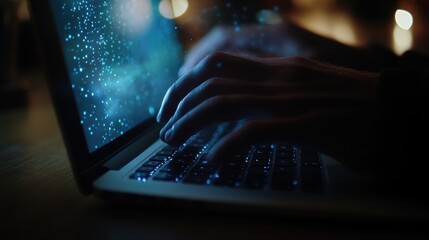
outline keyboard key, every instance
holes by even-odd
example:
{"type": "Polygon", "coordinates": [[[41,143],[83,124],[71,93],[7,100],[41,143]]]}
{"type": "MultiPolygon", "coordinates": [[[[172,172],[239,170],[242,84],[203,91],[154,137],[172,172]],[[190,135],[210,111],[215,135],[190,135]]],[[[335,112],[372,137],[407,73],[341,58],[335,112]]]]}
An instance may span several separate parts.
{"type": "Polygon", "coordinates": [[[283,166],[279,165],[281,166],[275,166],[273,170],[275,172],[273,173],[284,174],[289,174],[293,175],[295,173],[295,169],[296,168],[287,166],[283,166]]]}
{"type": "Polygon", "coordinates": [[[207,173],[211,174],[216,172],[217,168],[212,166],[204,165],[198,165],[194,167],[193,170],[194,171],[205,173],[207,173]]]}
{"type": "Polygon", "coordinates": [[[197,158],[199,154],[198,152],[194,153],[196,152],[179,152],[181,153],[177,153],[174,157],[176,158],[191,159],[193,160],[197,158]]]}
{"type": "Polygon", "coordinates": [[[294,150],[294,148],[292,146],[283,144],[279,144],[277,147],[277,151],[284,151],[293,152],[294,150]]]}
{"type": "Polygon", "coordinates": [[[208,173],[193,171],[189,175],[188,174],[184,180],[185,183],[202,184],[209,184],[211,183],[210,174],[208,173]]]}
{"type": "Polygon", "coordinates": [[[268,173],[269,169],[268,167],[264,166],[255,165],[251,165],[251,167],[250,165],[247,171],[249,174],[260,175],[264,175],[268,173]]]}
{"type": "Polygon", "coordinates": [[[165,172],[167,172],[175,174],[179,174],[184,171],[187,167],[186,165],[176,164],[169,163],[162,167],[160,171],[165,172]]]}
{"type": "Polygon", "coordinates": [[[170,164],[176,164],[180,165],[189,166],[194,162],[194,159],[184,158],[173,158],[170,162],[170,164]]]}
{"type": "Polygon", "coordinates": [[[198,148],[202,149],[208,144],[205,142],[200,142],[202,143],[198,142],[195,142],[191,143],[187,146],[198,148]]]}
{"type": "Polygon", "coordinates": [[[255,165],[264,166],[268,165],[270,162],[270,158],[264,158],[256,157],[258,158],[254,158],[251,162],[251,165],[255,165]]]}
{"type": "Polygon", "coordinates": [[[154,167],[156,168],[164,163],[164,161],[154,160],[150,160],[146,162],[142,165],[145,166],[154,167]]]}
{"type": "Polygon", "coordinates": [[[143,173],[150,173],[156,169],[156,167],[152,166],[144,166],[144,165],[140,167],[136,170],[136,172],[143,173]]]}
{"type": "Polygon", "coordinates": [[[277,152],[276,155],[277,158],[286,159],[295,159],[296,157],[295,153],[291,152],[277,152]]]}
{"type": "Polygon", "coordinates": [[[292,167],[296,165],[296,161],[292,159],[284,159],[278,158],[280,159],[276,159],[274,164],[277,166],[283,166],[292,167]]]}
{"type": "Polygon", "coordinates": [[[163,162],[167,160],[168,160],[168,156],[158,155],[153,156],[150,160],[163,161],[163,162]]]}
{"type": "Polygon", "coordinates": [[[256,149],[261,150],[270,150],[271,149],[271,145],[267,144],[259,144],[261,145],[257,145],[256,148],[256,149]]]}
{"type": "Polygon", "coordinates": [[[241,171],[245,168],[245,164],[247,163],[243,162],[228,162],[230,163],[226,163],[224,167],[228,167],[233,168],[241,169],[241,171]]]}
{"type": "Polygon", "coordinates": [[[167,146],[162,149],[165,151],[177,151],[178,149],[178,147],[174,146],[167,146]]]}
{"type": "Polygon", "coordinates": [[[292,174],[274,173],[272,178],[271,181],[271,188],[274,190],[286,191],[290,191],[294,189],[295,182],[296,183],[297,183],[294,178],[294,175],[292,174]]]}
{"type": "Polygon", "coordinates": [[[319,162],[303,162],[301,163],[303,167],[312,166],[312,167],[316,167],[320,168],[320,166],[321,166],[319,162]]]}
{"type": "Polygon", "coordinates": [[[242,159],[244,160],[248,157],[249,151],[244,151],[246,152],[239,153],[235,153],[232,157],[232,159],[242,159]]]}
{"type": "Polygon", "coordinates": [[[241,175],[243,171],[243,167],[237,166],[232,166],[228,165],[220,168],[219,173],[219,174],[223,176],[236,175],[241,175]]]}
{"type": "Polygon", "coordinates": [[[158,152],[157,155],[160,156],[172,156],[173,154],[174,152],[175,154],[175,150],[162,150],[158,152]]]}
{"type": "Polygon", "coordinates": [[[254,155],[253,153],[253,158],[269,159],[271,157],[271,153],[269,152],[255,151],[254,155]]]}
{"type": "Polygon", "coordinates": [[[200,153],[202,150],[202,148],[198,147],[189,146],[185,147],[182,151],[184,153],[200,153]]]}
{"type": "Polygon", "coordinates": [[[301,153],[301,162],[303,166],[320,166],[320,162],[319,155],[317,152],[313,151],[306,150],[302,150],[301,153]]]}
{"type": "Polygon", "coordinates": [[[218,167],[219,165],[219,164],[215,162],[209,161],[206,159],[204,159],[200,158],[197,164],[197,166],[207,166],[218,167]]]}
{"type": "Polygon", "coordinates": [[[154,180],[169,181],[173,181],[178,182],[179,180],[179,174],[175,173],[160,171],[154,176],[154,180]]]}

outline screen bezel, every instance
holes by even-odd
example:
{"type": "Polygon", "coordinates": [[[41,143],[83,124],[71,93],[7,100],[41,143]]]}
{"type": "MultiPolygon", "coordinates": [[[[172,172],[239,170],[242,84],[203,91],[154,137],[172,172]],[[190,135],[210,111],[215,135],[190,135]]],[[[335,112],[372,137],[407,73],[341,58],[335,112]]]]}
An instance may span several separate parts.
{"type": "Polygon", "coordinates": [[[42,50],[44,56],[47,81],[54,107],[68,155],[76,180],[80,189],[85,195],[92,191],[92,182],[95,178],[104,173],[107,169],[103,168],[102,164],[114,156],[129,145],[134,141],[148,133],[152,126],[156,126],[157,124],[154,116],[134,127],[114,140],[100,148],[92,152],[89,151],[84,131],[80,122],[79,114],[65,60],[61,45],[60,38],[55,23],[51,5],[49,0],[40,0],[34,1],[28,0],[32,19],[35,23],[36,31],[42,50]]]}

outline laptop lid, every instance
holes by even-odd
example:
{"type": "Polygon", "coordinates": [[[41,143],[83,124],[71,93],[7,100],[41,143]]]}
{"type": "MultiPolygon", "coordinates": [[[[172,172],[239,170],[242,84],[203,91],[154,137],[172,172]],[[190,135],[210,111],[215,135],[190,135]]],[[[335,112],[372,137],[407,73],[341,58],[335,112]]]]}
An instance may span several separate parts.
{"type": "Polygon", "coordinates": [[[78,185],[84,193],[90,193],[92,180],[105,171],[101,166],[104,162],[123,150],[132,142],[146,134],[148,143],[157,137],[149,134],[156,124],[155,117],[164,95],[169,86],[175,81],[182,58],[182,51],[175,23],[171,20],[163,17],[158,9],[161,0],[45,0],[41,1],[29,1],[46,57],[48,70],[48,82],[65,143],[78,185]]]}

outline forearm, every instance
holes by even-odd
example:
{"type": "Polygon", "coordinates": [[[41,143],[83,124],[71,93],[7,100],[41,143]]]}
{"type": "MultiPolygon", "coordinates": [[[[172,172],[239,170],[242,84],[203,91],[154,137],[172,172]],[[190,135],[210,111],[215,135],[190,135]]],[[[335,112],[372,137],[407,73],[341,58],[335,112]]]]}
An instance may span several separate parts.
{"type": "Polygon", "coordinates": [[[298,51],[297,55],[311,58],[336,65],[360,70],[371,71],[380,71],[381,69],[394,66],[398,58],[394,53],[383,47],[378,45],[374,45],[362,48],[358,48],[341,43],[335,40],[318,35],[292,23],[284,23],[282,27],[284,30],[283,37],[285,43],[284,52],[287,56],[292,53],[285,45],[289,45],[290,39],[293,39],[296,47],[298,51]]]}

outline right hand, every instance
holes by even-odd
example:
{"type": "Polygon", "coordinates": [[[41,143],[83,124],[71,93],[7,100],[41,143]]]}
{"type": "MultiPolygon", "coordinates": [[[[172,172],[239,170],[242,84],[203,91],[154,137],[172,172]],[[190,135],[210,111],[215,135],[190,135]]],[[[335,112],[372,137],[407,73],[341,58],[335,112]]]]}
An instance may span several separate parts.
{"type": "Polygon", "coordinates": [[[214,53],[205,58],[199,64],[170,87],[163,101],[157,120],[165,125],[160,134],[161,139],[172,145],[180,145],[197,132],[213,124],[230,121],[245,120],[245,124],[224,136],[210,151],[208,158],[212,160],[224,159],[238,149],[245,149],[255,143],[266,143],[274,141],[288,142],[303,147],[308,147],[325,153],[334,157],[347,166],[367,172],[371,172],[374,165],[372,161],[375,133],[378,74],[358,71],[327,64],[304,58],[253,58],[221,53],[214,53]]]}

